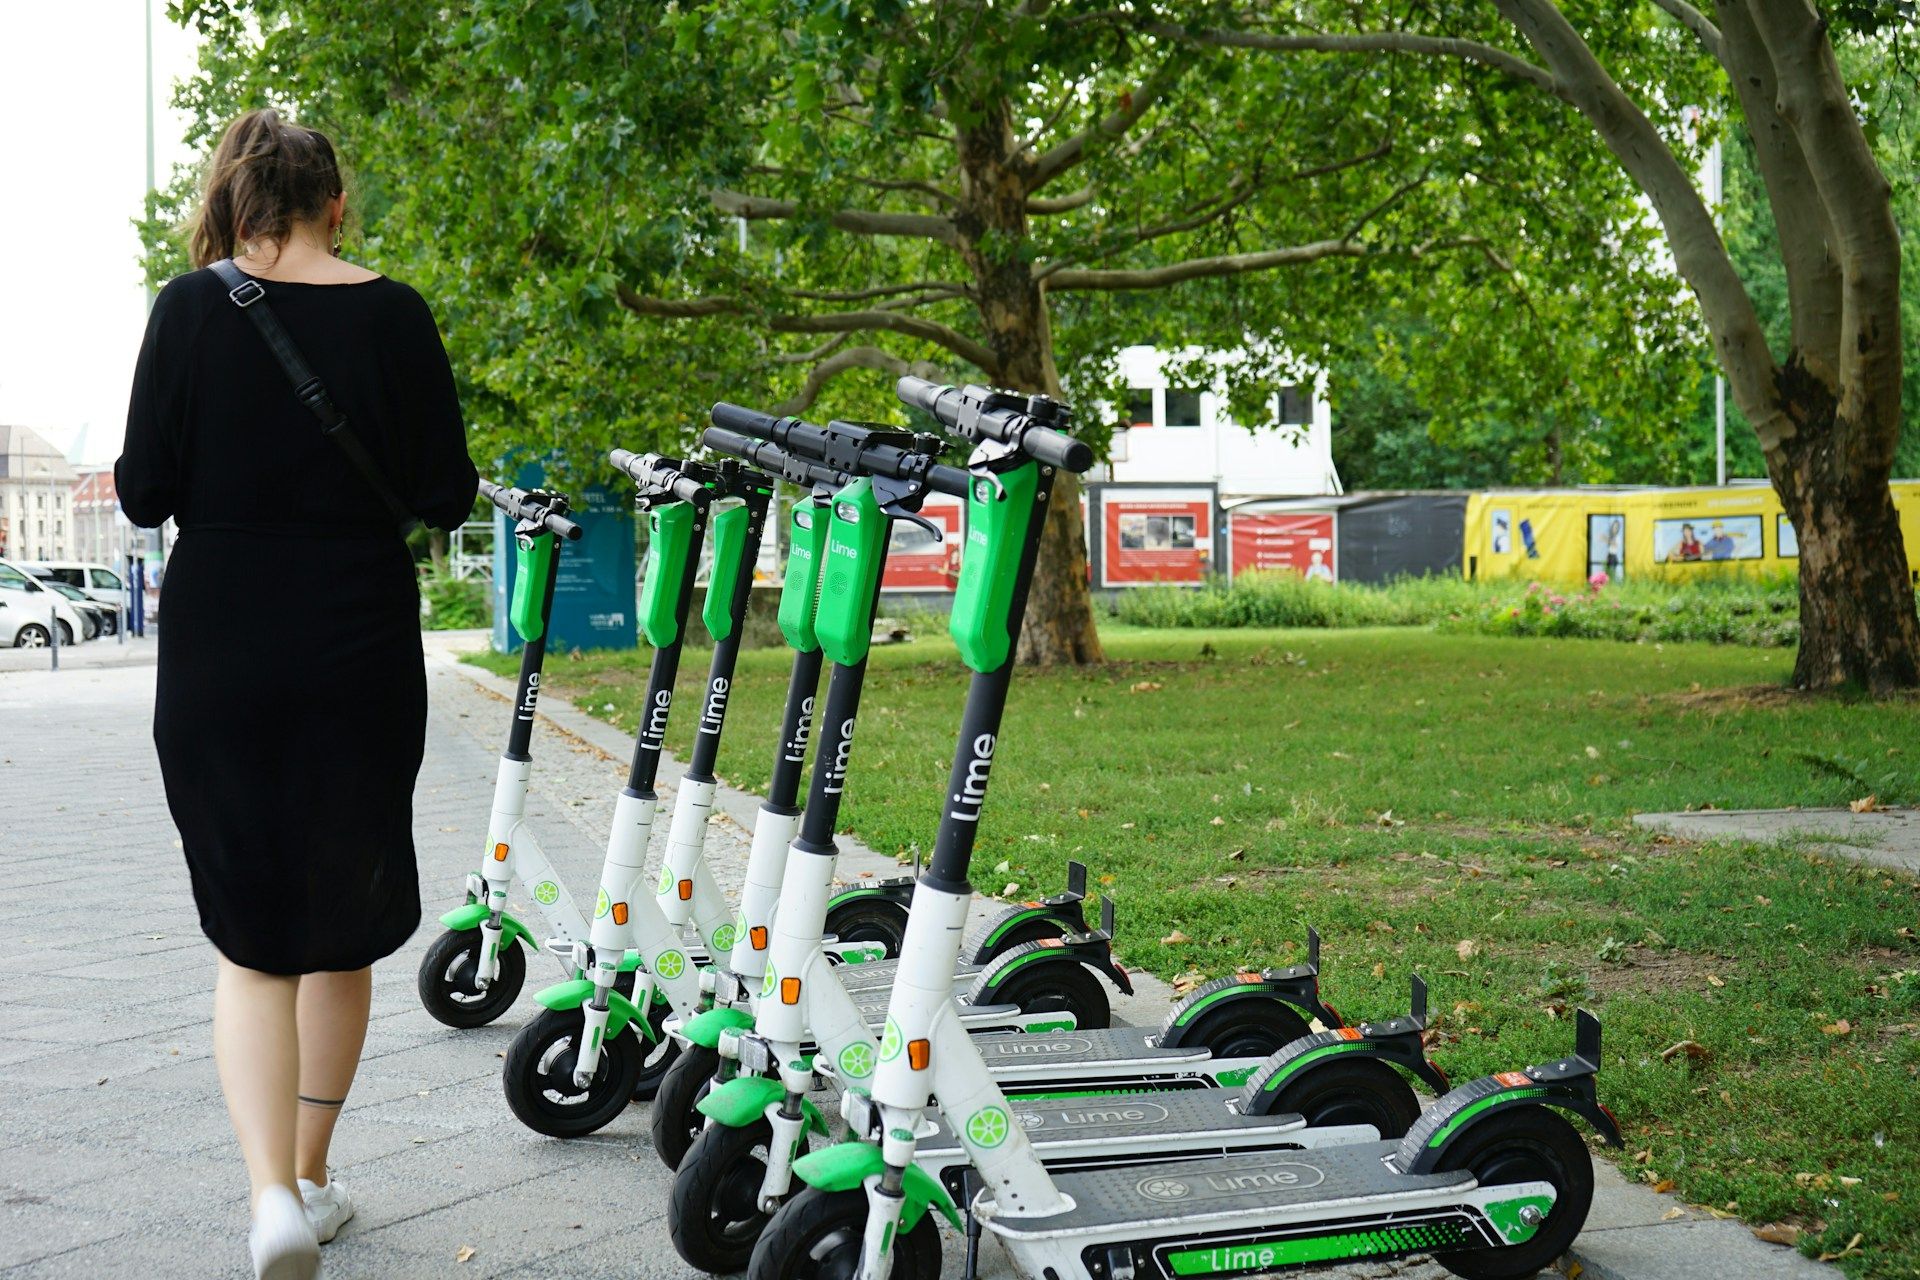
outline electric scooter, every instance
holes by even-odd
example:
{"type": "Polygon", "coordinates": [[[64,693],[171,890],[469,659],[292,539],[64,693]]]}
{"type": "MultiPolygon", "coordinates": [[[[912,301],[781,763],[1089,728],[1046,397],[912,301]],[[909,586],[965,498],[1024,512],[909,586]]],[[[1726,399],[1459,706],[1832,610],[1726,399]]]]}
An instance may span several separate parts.
{"type": "MultiPolygon", "coordinates": [[[[1547,1106],[1570,1108],[1617,1145],[1618,1130],[1593,1093],[1599,1050],[1599,1023],[1583,1013],[1574,1057],[1451,1089],[1398,1141],[1135,1162],[1088,1171],[1050,1173],[970,1039],[949,1015],[942,982],[971,893],[967,874],[1010,682],[1011,664],[1055,468],[1083,469],[1092,459],[1085,446],[1053,430],[1066,416],[1053,402],[901,379],[901,397],[947,423],[998,442],[975,456],[975,471],[990,470],[997,484],[977,478],[969,497],[970,564],[964,561],[950,629],[973,676],[933,859],[918,884],[887,1031],[869,1090],[848,1090],[841,1109],[854,1139],[798,1160],[793,1169],[809,1186],[777,1211],[751,1256],[750,1280],[839,1277],[924,1279],[938,1275],[942,1252],[929,1207],[960,1227],[952,1197],[915,1159],[934,1095],[984,1184],[968,1211],[1001,1239],[1023,1275],[1049,1279],[1248,1274],[1319,1262],[1432,1251],[1453,1271],[1467,1277],[1520,1276],[1557,1257],[1582,1226],[1592,1185],[1590,1159],[1575,1130],[1547,1106]]],[[[1307,1053],[1333,1050],[1345,1037],[1334,1031],[1307,1053]]]]}
{"type": "Polygon", "coordinates": [[[492,809],[480,868],[467,876],[465,904],[439,917],[445,931],[429,947],[416,974],[420,999],[431,1016],[447,1026],[464,1029],[492,1023],[516,1001],[527,973],[525,951],[533,936],[525,923],[507,911],[508,890],[516,880],[544,914],[549,936],[571,941],[587,936],[587,921],[554,871],[524,814],[532,762],[530,748],[562,542],[579,539],[582,529],[567,517],[568,498],[554,491],[511,489],[481,480],[480,493],[514,521],[516,570],[508,621],[524,642],[507,743],[498,767],[492,809]]]}

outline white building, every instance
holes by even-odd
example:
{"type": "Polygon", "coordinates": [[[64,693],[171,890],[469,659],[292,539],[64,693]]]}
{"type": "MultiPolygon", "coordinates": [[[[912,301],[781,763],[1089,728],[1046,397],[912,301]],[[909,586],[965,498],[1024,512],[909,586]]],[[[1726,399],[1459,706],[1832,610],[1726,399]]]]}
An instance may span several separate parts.
{"type": "Polygon", "coordinates": [[[1149,345],[1124,348],[1117,361],[1130,393],[1113,438],[1110,465],[1099,479],[1122,483],[1215,484],[1221,498],[1336,495],[1344,491],[1331,455],[1331,412],[1324,397],[1325,379],[1321,373],[1275,397],[1269,421],[1250,428],[1230,419],[1221,371],[1236,357],[1216,354],[1207,361],[1216,374],[1208,385],[1171,385],[1165,371],[1166,355],[1149,345]]]}
{"type": "Polygon", "coordinates": [[[27,427],[0,425],[0,557],[17,560],[50,560],[70,558],[72,536],[72,485],[79,475],[55,446],[27,427]]]}

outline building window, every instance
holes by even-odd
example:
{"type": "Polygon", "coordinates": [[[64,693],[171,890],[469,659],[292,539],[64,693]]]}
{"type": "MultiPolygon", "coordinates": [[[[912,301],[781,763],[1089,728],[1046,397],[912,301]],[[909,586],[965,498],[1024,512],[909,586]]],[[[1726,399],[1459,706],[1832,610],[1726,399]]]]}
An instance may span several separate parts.
{"type": "Polygon", "coordinates": [[[1170,427],[1198,427],[1201,423],[1201,392],[1196,389],[1170,389],[1166,393],[1166,425],[1170,427]]]}
{"type": "Polygon", "coordinates": [[[1284,385],[1279,389],[1277,425],[1310,425],[1312,421],[1312,410],[1311,397],[1299,385],[1284,385]]]}
{"type": "Polygon", "coordinates": [[[1123,428],[1128,426],[1149,427],[1154,426],[1153,405],[1153,394],[1151,389],[1129,388],[1127,415],[1123,428]]]}

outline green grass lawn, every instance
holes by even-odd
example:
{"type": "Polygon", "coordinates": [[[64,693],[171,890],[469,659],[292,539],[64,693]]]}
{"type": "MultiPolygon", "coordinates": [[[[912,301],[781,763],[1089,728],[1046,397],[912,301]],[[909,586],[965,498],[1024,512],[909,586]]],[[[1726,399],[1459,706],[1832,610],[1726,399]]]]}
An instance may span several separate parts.
{"type": "MultiPolygon", "coordinates": [[[[1351,1019],[1401,1012],[1410,970],[1426,975],[1436,1004],[1435,1057],[1456,1081],[1561,1055],[1571,1047],[1570,1006],[1592,1006],[1606,1024],[1601,1092],[1627,1132],[1624,1167],[1692,1202],[1802,1229],[1809,1251],[1840,1253],[1851,1276],[1920,1276],[1920,884],[1821,852],[1691,843],[1637,833],[1629,815],[1659,809],[1840,804],[1862,794],[1856,779],[1807,757],[1849,761],[1891,801],[1920,791],[1920,706],[1784,694],[1790,651],[1503,639],[1422,631],[1147,631],[1107,627],[1107,666],[1018,675],[975,858],[976,885],[1050,893],[1076,856],[1119,905],[1118,948],[1128,963],[1177,981],[1300,958],[1308,922],[1325,935],[1325,994],[1351,1019]]],[[[874,651],[842,824],[879,850],[929,849],[964,692],[963,671],[944,637],[874,651]]],[[[785,649],[742,656],[721,771],[747,789],[764,787],[789,664],[785,649]]],[[[648,661],[643,653],[552,659],[548,681],[594,714],[632,728],[648,661]]],[[[693,706],[708,655],[688,652],[680,684],[681,707],[693,706]]],[[[677,714],[668,744],[684,752],[694,717],[677,714]]]]}

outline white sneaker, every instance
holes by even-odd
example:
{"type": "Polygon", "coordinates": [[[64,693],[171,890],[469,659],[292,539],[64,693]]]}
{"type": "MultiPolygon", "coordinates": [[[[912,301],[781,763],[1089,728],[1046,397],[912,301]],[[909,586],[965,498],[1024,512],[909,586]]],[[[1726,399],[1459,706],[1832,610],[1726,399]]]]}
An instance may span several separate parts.
{"type": "Polygon", "coordinates": [[[319,1243],[324,1244],[333,1240],[341,1227],[354,1216],[355,1210],[350,1197],[338,1181],[331,1178],[323,1187],[301,1177],[298,1183],[308,1219],[319,1243]]]}
{"type": "Polygon", "coordinates": [[[289,1188],[274,1186],[263,1192],[255,1208],[249,1238],[249,1245],[257,1280],[315,1280],[319,1267],[318,1244],[305,1207],[289,1188]]]}

